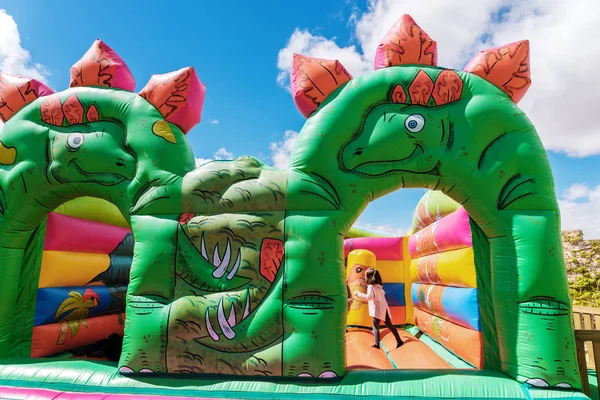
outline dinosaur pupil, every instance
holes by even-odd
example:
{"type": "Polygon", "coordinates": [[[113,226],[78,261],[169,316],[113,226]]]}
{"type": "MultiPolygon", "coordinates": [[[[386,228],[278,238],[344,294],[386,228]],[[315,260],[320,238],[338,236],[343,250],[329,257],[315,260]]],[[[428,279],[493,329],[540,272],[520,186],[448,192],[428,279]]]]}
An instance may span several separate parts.
{"type": "Polygon", "coordinates": [[[409,123],[409,127],[411,128],[415,128],[417,124],[416,121],[410,121],[409,123]]]}

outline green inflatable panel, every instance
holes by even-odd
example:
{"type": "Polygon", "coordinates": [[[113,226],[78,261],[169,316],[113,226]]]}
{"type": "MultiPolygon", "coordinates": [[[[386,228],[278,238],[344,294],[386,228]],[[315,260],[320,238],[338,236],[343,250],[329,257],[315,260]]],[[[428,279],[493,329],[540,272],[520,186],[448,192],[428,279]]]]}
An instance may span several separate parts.
{"type": "Polygon", "coordinates": [[[295,56],[291,84],[297,106],[308,118],[296,141],[288,171],[275,170],[252,157],[210,162],[195,169],[195,160],[185,135],[199,119],[205,89],[191,67],[152,78],[140,94],[132,93],[130,72],[111,49],[100,41],[72,70],[71,88],[55,95],[37,81],[2,76],[2,118],[7,121],[0,135],[0,358],[29,356],[44,223],[47,214],[67,201],[82,196],[98,197],[114,204],[128,220],[135,238],[135,251],[128,290],[124,344],[119,366],[120,374],[187,374],[336,379],[346,374],[345,352],[346,296],[342,239],[370,201],[400,188],[424,187],[440,191],[465,207],[472,219],[486,368],[502,372],[522,383],[545,388],[580,388],[565,267],[562,255],[558,207],[549,163],[535,128],[516,104],[529,84],[527,43],[518,41],[500,52],[492,73],[478,67],[487,53],[463,73],[430,65],[403,65],[392,57],[381,68],[353,80],[338,62],[295,56]],[[506,83],[506,73],[520,83],[506,83]]]}

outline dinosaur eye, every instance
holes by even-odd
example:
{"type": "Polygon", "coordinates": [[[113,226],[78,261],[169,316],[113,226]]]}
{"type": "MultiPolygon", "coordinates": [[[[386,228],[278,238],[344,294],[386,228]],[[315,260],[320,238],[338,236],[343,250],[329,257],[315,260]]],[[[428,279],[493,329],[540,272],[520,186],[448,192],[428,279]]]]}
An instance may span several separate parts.
{"type": "Polygon", "coordinates": [[[84,136],[83,134],[78,132],[74,132],[69,135],[67,139],[67,143],[68,147],[74,150],[78,149],[83,144],[84,140],[84,136]]]}
{"type": "Polygon", "coordinates": [[[407,130],[413,133],[417,133],[422,130],[425,124],[425,120],[423,116],[419,114],[413,114],[408,117],[405,122],[405,126],[407,130]]]}
{"type": "Polygon", "coordinates": [[[356,268],[356,272],[358,273],[362,272],[362,268],[361,267],[357,267],[359,268],[356,268]]]}

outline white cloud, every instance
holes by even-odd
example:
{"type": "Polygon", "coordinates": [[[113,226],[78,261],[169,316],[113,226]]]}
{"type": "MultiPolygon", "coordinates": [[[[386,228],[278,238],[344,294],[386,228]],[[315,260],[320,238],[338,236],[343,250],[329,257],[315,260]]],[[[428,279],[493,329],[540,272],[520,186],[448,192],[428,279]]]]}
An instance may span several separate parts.
{"type": "Polygon", "coordinates": [[[225,147],[223,147],[219,149],[213,154],[213,158],[204,158],[200,157],[195,159],[196,163],[196,167],[198,167],[210,161],[217,160],[230,160],[234,159],[234,155],[233,153],[228,151],[225,147]]]}
{"type": "Polygon", "coordinates": [[[355,77],[372,70],[375,51],[380,40],[402,14],[410,14],[416,21],[438,44],[438,62],[440,66],[461,69],[471,57],[481,50],[523,39],[529,39],[531,46],[531,64],[533,84],[520,105],[535,125],[547,149],[566,153],[571,156],[585,156],[600,153],[600,121],[595,116],[597,105],[596,94],[600,92],[600,80],[595,79],[597,65],[600,63],[600,3],[596,0],[582,0],[575,4],[559,0],[482,0],[478,1],[450,0],[370,0],[367,12],[360,15],[355,11],[348,22],[353,27],[357,45],[336,44],[336,39],[313,35],[308,30],[295,29],[286,46],[279,53],[278,62],[279,72],[277,80],[282,86],[288,83],[293,52],[324,58],[339,59],[355,77]]]}
{"type": "Polygon", "coordinates": [[[373,224],[366,222],[363,223],[360,219],[353,226],[357,228],[363,229],[393,236],[404,236],[409,230],[409,228],[399,228],[390,224],[379,225],[377,224],[373,224]]]}
{"type": "MultiPolygon", "coordinates": [[[[29,52],[22,47],[20,34],[15,20],[4,9],[0,9],[0,73],[4,73],[38,79],[46,84],[49,72],[43,65],[32,62],[29,52]]],[[[0,130],[2,127],[2,122],[0,122],[0,130]]]]}
{"type": "Polygon", "coordinates": [[[214,119],[210,121],[210,124],[217,125],[219,124],[219,120],[214,119]]]}
{"type": "Polygon", "coordinates": [[[335,42],[335,38],[329,39],[322,36],[315,36],[306,30],[296,29],[288,41],[286,47],[280,50],[278,57],[278,67],[280,71],[277,77],[277,82],[282,86],[289,87],[289,72],[291,67],[293,55],[295,53],[321,58],[330,59],[339,59],[349,72],[355,76],[362,75],[368,72],[370,65],[358,51],[354,46],[340,48],[335,42]]]}
{"type": "Polygon", "coordinates": [[[589,187],[584,184],[576,183],[570,186],[563,194],[562,198],[567,201],[573,201],[587,198],[590,192],[589,187]]]}
{"type": "Polygon", "coordinates": [[[230,160],[234,158],[234,156],[232,152],[227,151],[225,147],[221,147],[223,148],[218,149],[216,153],[214,154],[214,158],[217,160],[230,160]]]}
{"type": "Polygon", "coordinates": [[[196,167],[198,167],[210,161],[212,161],[212,159],[201,158],[197,158],[195,159],[196,167]]]}
{"type": "Polygon", "coordinates": [[[295,143],[298,136],[298,132],[292,130],[288,130],[284,133],[284,137],[282,141],[270,143],[271,157],[274,167],[280,169],[287,169],[289,165],[289,161],[291,153],[295,143]]]}
{"type": "Polygon", "coordinates": [[[600,226],[597,221],[600,219],[600,185],[592,188],[583,184],[577,183],[566,189],[559,200],[559,204],[561,212],[561,224],[563,230],[581,229],[584,233],[587,239],[600,238],[600,226]]]}

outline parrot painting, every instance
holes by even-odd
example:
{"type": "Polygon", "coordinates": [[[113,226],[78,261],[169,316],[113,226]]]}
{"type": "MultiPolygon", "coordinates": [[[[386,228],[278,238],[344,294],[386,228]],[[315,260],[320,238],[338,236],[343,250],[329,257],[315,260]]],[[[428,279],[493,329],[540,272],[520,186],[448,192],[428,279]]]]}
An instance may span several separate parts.
{"type": "Polygon", "coordinates": [[[71,338],[75,337],[80,328],[80,324],[87,328],[87,323],[86,319],[89,315],[90,309],[99,305],[99,295],[88,287],[82,294],[76,291],[69,292],[69,296],[59,306],[55,315],[55,320],[61,323],[60,333],[56,343],[58,345],[64,345],[70,328],[71,334],[71,338]]]}

